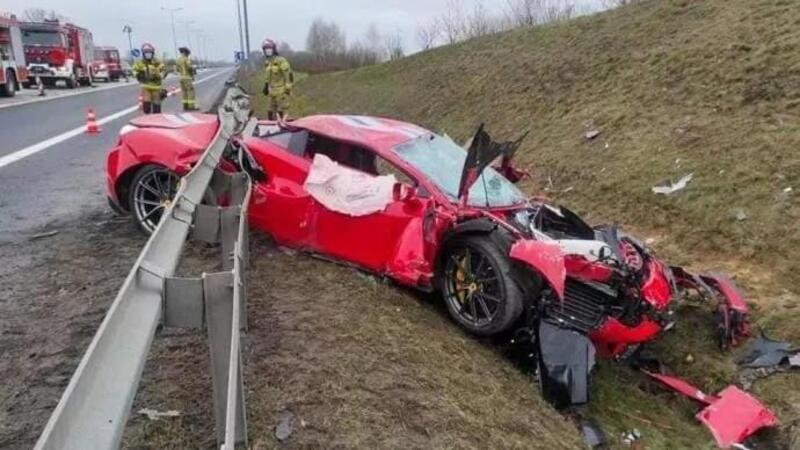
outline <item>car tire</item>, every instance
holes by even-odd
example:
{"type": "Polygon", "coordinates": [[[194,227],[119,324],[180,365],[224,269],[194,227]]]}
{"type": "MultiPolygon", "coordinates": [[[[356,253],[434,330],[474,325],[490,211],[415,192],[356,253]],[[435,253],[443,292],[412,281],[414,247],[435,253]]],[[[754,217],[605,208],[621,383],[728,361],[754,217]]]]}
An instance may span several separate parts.
{"type": "Polygon", "coordinates": [[[6,72],[6,83],[4,84],[3,95],[6,97],[14,97],[16,93],[17,86],[15,74],[11,69],[6,72]]]}
{"type": "Polygon", "coordinates": [[[132,219],[138,228],[145,234],[149,235],[155,230],[163,213],[167,208],[177,192],[180,177],[164,166],[153,164],[149,164],[140,168],[134,176],[128,189],[128,206],[132,219]]]}
{"type": "Polygon", "coordinates": [[[459,325],[470,333],[483,336],[501,333],[508,330],[519,318],[523,311],[525,295],[521,284],[514,279],[518,275],[506,252],[503,251],[501,241],[488,234],[466,234],[451,238],[445,245],[441,268],[441,289],[448,312],[459,325]]]}

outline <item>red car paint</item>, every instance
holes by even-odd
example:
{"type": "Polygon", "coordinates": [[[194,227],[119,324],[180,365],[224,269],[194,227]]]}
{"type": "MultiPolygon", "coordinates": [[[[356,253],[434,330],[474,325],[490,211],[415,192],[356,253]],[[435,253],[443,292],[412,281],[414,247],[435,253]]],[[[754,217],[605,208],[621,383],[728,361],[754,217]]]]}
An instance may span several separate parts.
{"type": "Polygon", "coordinates": [[[665,265],[655,259],[651,259],[646,263],[647,275],[641,286],[641,295],[643,299],[649,302],[652,306],[658,310],[662,310],[666,308],[672,300],[673,296],[672,288],[665,274],[667,269],[665,265]]]}
{"type": "MultiPolygon", "coordinates": [[[[566,277],[606,282],[615,272],[610,266],[598,261],[589,263],[582,255],[564,255],[558,246],[545,240],[524,238],[506,218],[515,207],[480,208],[453,201],[415,167],[406,162],[392,149],[410,139],[431,133],[417,126],[388,119],[322,115],[299,119],[284,126],[296,131],[306,131],[335,142],[327,150],[340,156],[349,144],[374,153],[416,182],[416,188],[406,187],[410,195],[396,199],[382,212],[359,217],[353,217],[329,210],[312,198],[303,188],[310,166],[310,158],[294,153],[270,140],[257,137],[244,137],[243,142],[255,160],[266,172],[266,179],[255,183],[250,207],[250,223],[256,229],[269,233],[279,244],[325,255],[392,278],[400,284],[431,290],[444,237],[461,219],[485,217],[516,236],[509,256],[526,264],[545,279],[559,298],[564,298],[566,277]]],[[[119,196],[122,186],[141,165],[149,163],[160,164],[181,175],[186,173],[216,133],[216,117],[202,114],[145,115],[132,121],[108,157],[107,170],[109,197],[125,210],[127,200],[119,196]]],[[[614,317],[608,317],[589,333],[601,355],[612,357],[620,356],[629,345],[650,341],[662,330],[663,322],[643,311],[637,321],[629,325],[614,317]]],[[[676,293],[667,274],[669,267],[648,254],[640,290],[642,299],[656,311],[666,310],[676,293]]],[[[731,296],[726,281],[720,281],[720,291],[731,296]]],[[[261,122],[264,127],[277,127],[273,122],[261,122]]],[[[739,306],[738,297],[730,301],[739,306]]]]}
{"type": "Polygon", "coordinates": [[[606,265],[600,263],[589,261],[584,257],[580,255],[565,255],[564,260],[564,264],[568,273],[573,277],[588,281],[607,282],[613,275],[613,270],[606,265]]]}
{"type": "Polygon", "coordinates": [[[595,344],[595,347],[599,355],[606,358],[614,358],[618,357],[625,352],[629,345],[634,344],[638,344],[652,340],[662,331],[662,326],[648,318],[644,318],[636,325],[632,327],[624,324],[615,318],[610,317],[603,323],[601,327],[590,332],[589,336],[595,344]]]}
{"type": "Polygon", "coordinates": [[[741,444],[762,428],[778,426],[778,420],[774,413],[764,406],[755,398],[733,385],[727,387],[716,396],[706,394],[686,381],[673,376],[644,371],[649,376],[659,381],[671,389],[701,404],[705,407],[696,414],[696,418],[710,430],[720,448],[730,448],[734,444],[741,444]]]}
{"type": "Polygon", "coordinates": [[[510,256],[529,265],[543,275],[555,292],[559,299],[564,299],[565,281],[567,273],[567,268],[565,264],[565,257],[558,245],[545,241],[524,240],[524,239],[516,242],[511,249],[510,256]]]}

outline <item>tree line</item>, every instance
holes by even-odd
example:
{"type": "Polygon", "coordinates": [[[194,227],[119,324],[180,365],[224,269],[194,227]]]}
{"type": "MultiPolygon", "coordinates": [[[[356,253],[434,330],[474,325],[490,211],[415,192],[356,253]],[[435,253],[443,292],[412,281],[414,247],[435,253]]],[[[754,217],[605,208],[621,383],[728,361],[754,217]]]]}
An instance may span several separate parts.
{"type": "MultiPolygon", "coordinates": [[[[437,16],[418,24],[413,37],[418,48],[422,50],[428,50],[441,45],[452,44],[520,27],[526,27],[567,20],[579,15],[593,12],[599,8],[588,5],[585,0],[506,0],[501,12],[492,12],[482,0],[448,0],[444,11],[437,16]]],[[[349,43],[345,32],[336,22],[318,18],[312,22],[308,32],[304,51],[295,51],[287,44],[281,43],[278,50],[291,61],[296,70],[311,73],[345,70],[401,58],[406,54],[405,45],[400,31],[382,31],[374,24],[369,26],[365,34],[349,43]]],[[[638,0],[602,0],[602,8],[616,7],[638,0]]]]}

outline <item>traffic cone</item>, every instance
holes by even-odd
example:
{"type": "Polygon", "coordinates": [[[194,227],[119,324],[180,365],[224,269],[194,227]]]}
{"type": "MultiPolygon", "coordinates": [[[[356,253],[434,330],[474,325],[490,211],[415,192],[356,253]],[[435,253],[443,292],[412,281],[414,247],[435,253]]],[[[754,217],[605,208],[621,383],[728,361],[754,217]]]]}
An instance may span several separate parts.
{"type": "Polygon", "coordinates": [[[100,132],[101,130],[96,121],[96,117],[94,112],[92,108],[88,108],[87,119],[86,134],[95,134],[100,132]]]}

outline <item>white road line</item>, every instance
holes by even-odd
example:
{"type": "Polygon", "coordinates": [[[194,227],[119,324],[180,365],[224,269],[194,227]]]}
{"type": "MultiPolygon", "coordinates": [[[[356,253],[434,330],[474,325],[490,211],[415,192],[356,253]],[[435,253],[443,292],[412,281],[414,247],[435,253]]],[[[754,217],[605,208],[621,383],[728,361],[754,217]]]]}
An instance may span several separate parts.
{"type": "MultiPolygon", "coordinates": [[[[85,126],[81,126],[45,140],[4,156],[0,158],[0,168],[4,167],[69,139],[85,132],[85,126]]],[[[112,114],[97,120],[98,125],[102,125],[120,118],[139,110],[139,106],[135,105],[112,114]]],[[[229,70],[223,70],[195,82],[196,85],[217,77],[222,74],[229,73],[229,70]]]]}
{"type": "MultiPolygon", "coordinates": [[[[29,100],[20,101],[6,104],[0,104],[0,109],[15,107],[41,102],[65,98],[97,92],[125,87],[134,86],[139,85],[135,81],[131,83],[118,83],[107,86],[81,89],[73,92],[42,97],[35,97],[29,100]]],[[[166,81],[179,78],[171,74],[164,80],[166,81]]]]}

